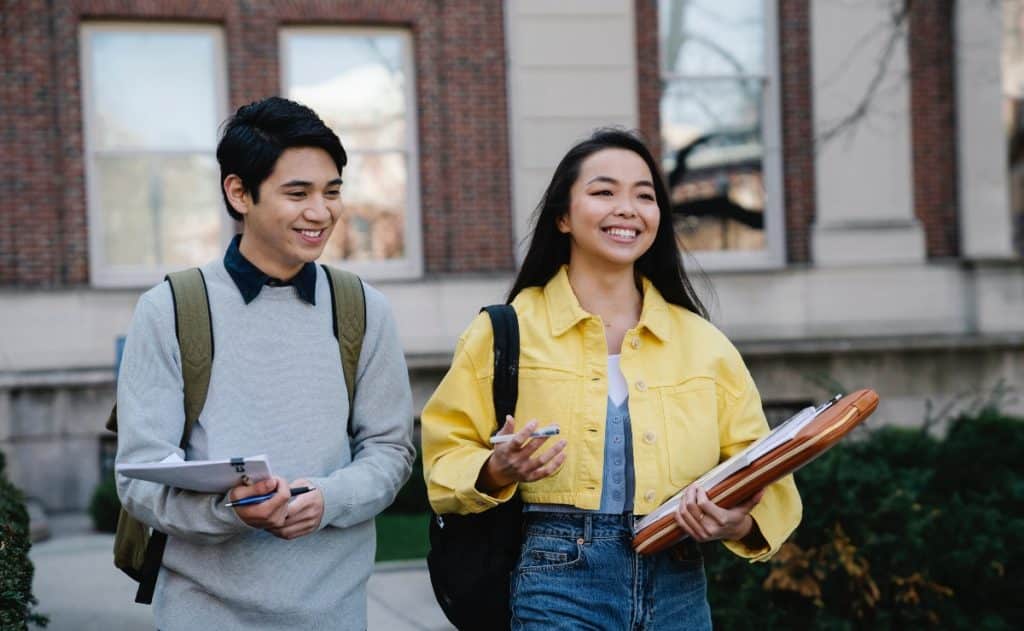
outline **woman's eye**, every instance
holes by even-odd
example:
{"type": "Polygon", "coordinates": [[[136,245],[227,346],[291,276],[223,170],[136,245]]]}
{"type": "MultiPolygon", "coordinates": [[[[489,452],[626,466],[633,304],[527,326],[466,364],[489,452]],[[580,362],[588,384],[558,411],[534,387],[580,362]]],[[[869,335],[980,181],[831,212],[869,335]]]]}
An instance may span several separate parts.
{"type": "Polygon", "coordinates": [[[650,201],[654,201],[655,200],[655,196],[653,194],[649,193],[643,193],[638,196],[642,199],[650,201]]]}
{"type": "Polygon", "coordinates": [[[612,192],[609,190],[601,190],[593,192],[593,195],[598,196],[611,196],[612,192]]]}

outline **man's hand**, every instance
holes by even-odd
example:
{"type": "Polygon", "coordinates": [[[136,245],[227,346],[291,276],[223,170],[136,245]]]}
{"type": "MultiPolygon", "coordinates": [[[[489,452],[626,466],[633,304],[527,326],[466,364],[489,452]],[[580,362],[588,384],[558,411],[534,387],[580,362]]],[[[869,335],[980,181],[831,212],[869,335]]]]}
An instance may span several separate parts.
{"type": "Polygon", "coordinates": [[[687,534],[697,541],[704,542],[721,539],[737,541],[747,536],[755,526],[749,513],[765,494],[763,489],[746,501],[730,509],[721,508],[712,502],[704,490],[696,487],[691,487],[686,490],[675,514],[675,521],[687,534]]]}
{"type": "Polygon", "coordinates": [[[250,485],[240,485],[231,489],[228,494],[228,499],[233,502],[250,496],[263,495],[274,492],[274,496],[267,500],[257,504],[242,506],[235,506],[234,509],[242,521],[255,528],[266,529],[277,528],[284,525],[288,511],[288,504],[290,495],[288,483],[282,478],[275,477],[250,485]]]}
{"type": "MultiPolygon", "coordinates": [[[[318,488],[309,492],[296,496],[288,505],[284,523],[280,526],[266,529],[271,533],[283,539],[290,540],[315,532],[319,527],[324,511],[323,495],[318,488]]],[[[314,486],[308,480],[301,479],[291,482],[295,486],[314,486]]]]}
{"type": "Polygon", "coordinates": [[[532,420],[516,433],[513,416],[508,415],[499,435],[515,433],[515,440],[496,445],[491,455],[485,463],[478,476],[476,487],[485,492],[494,492],[515,482],[534,481],[548,476],[555,472],[565,459],[564,449],[567,443],[564,439],[558,441],[549,449],[537,457],[533,457],[535,453],[545,441],[544,439],[531,439],[530,434],[537,428],[537,420],[532,420]]]}

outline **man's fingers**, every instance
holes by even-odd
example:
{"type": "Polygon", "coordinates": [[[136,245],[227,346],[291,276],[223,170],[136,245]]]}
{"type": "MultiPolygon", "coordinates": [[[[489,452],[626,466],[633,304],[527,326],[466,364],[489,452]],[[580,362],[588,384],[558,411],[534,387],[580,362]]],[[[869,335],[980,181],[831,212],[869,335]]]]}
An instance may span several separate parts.
{"type": "Polygon", "coordinates": [[[268,494],[275,491],[278,478],[268,478],[252,484],[241,484],[231,489],[228,495],[229,500],[236,500],[251,496],[268,494]]]}

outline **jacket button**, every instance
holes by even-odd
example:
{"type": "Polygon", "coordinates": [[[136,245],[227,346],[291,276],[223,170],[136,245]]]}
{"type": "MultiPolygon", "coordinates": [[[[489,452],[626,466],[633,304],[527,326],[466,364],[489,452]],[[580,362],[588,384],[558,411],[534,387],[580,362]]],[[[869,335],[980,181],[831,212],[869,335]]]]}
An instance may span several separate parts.
{"type": "Polygon", "coordinates": [[[655,492],[652,490],[650,490],[645,493],[644,498],[647,502],[653,502],[655,498],[655,492]]]}
{"type": "Polygon", "coordinates": [[[656,433],[649,431],[643,435],[643,439],[645,443],[650,444],[654,444],[656,441],[656,433]]]}
{"type": "Polygon", "coordinates": [[[642,380],[638,380],[635,384],[635,387],[637,391],[642,392],[646,391],[647,387],[646,383],[642,380]]]}
{"type": "Polygon", "coordinates": [[[640,340],[638,336],[634,336],[631,340],[630,345],[633,349],[638,349],[640,346],[640,340]]]}

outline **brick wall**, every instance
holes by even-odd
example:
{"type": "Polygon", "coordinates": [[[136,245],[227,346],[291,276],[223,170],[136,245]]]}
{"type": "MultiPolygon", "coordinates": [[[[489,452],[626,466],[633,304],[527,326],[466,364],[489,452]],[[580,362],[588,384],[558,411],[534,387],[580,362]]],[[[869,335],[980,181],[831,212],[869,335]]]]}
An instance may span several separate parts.
{"type": "Polygon", "coordinates": [[[413,36],[418,117],[424,264],[427,273],[504,271],[513,267],[503,14],[502,3],[467,0],[295,0],[285,3],[238,0],[140,0],[129,4],[118,0],[86,0],[52,3],[39,0],[27,0],[5,7],[0,27],[0,159],[10,177],[0,183],[0,286],[68,286],[88,283],[88,252],[78,30],[83,20],[198,21],[223,25],[226,40],[230,109],[279,92],[278,28],[290,25],[388,25],[410,27],[413,36]]]}
{"type": "Polygon", "coordinates": [[[914,2],[910,5],[908,50],[910,67],[911,123],[913,166],[914,210],[925,231],[927,253],[929,257],[953,257],[959,253],[957,181],[957,136],[953,55],[954,45],[953,34],[954,0],[934,0],[929,2],[914,2]]]}
{"type": "Polygon", "coordinates": [[[656,2],[652,0],[634,0],[634,6],[636,25],[638,108],[638,128],[645,138],[654,156],[660,161],[661,152],[660,131],[660,101],[662,90],[660,71],[658,32],[658,15],[656,2]]]}
{"type": "Polygon", "coordinates": [[[810,0],[779,0],[779,52],[782,136],[783,183],[787,260],[792,263],[806,263],[810,261],[810,232],[815,213],[815,194],[813,102],[810,31],[810,0]]]}

